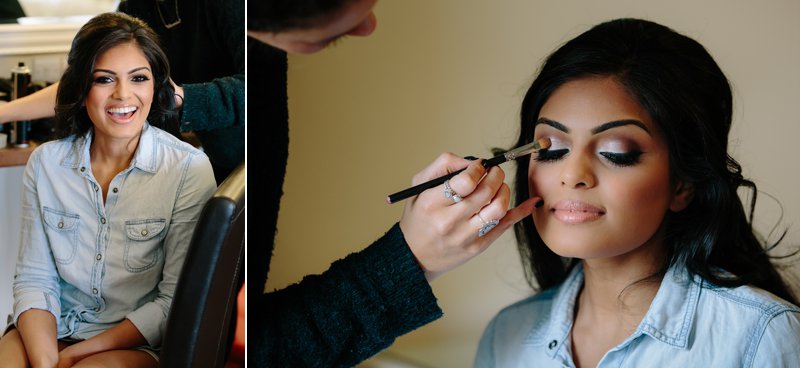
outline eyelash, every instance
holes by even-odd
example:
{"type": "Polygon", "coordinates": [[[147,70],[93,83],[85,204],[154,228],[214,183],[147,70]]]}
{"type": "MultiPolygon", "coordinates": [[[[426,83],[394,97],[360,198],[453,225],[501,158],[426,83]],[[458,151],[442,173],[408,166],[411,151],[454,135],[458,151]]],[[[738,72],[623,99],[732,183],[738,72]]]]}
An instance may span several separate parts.
{"type": "Polygon", "coordinates": [[[140,82],[138,83],[149,81],[150,79],[150,78],[144,75],[137,75],[131,78],[135,82],[140,82]]]}
{"type": "Polygon", "coordinates": [[[632,166],[638,164],[642,152],[638,151],[633,151],[629,152],[623,153],[601,152],[599,153],[615,166],[623,167],[632,166]]]}
{"type": "Polygon", "coordinates": [[[113,78],[105,76],[101,76],[94,79],[94,83],[99,84],[107,84],[112,82],[113,80],[113,78]]]}
{"type": "MultiPolygon", "coordinates": [[[[632,151],[624,153],[602,152],[598,153],[615,166],[622,167],[632,166],[638,164],[642,151],[632,151]]],[[[535,157],[535,161],[546,162],[554,162],[559,160],[570,151],[567,149],[562,149],[554,150],[544,149],[539,151],[537,157],[535,157]]]]}
{"type": "MultiPolygon", "coordinates": [[[[94,83],[97,84],[108,84],[113,82],[114,78],[107,76],[102,76],[94,79],[94,83]]],[[[143,75],[135,75],[130,79],[135,83],[140,83],[145,82],[150,80],[151,79],[147,76],[143,75]]]]}

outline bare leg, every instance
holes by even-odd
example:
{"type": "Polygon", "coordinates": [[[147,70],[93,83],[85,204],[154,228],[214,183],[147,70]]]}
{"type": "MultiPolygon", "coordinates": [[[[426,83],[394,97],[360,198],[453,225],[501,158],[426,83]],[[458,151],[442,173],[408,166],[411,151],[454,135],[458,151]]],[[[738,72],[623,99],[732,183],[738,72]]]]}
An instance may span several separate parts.
{"type": "Polygon", "coordinates": [[[3,365],[3,367],[16,367],[23,368],[27,367],[27,356],[23,342],[19,333],[16,329],[12,329],[0,339],[0,361],[3,365]]]}
{"type": "Polygon", "coordinates": [[[146,352],[138,350],[111,350],[88,356],[77,363],[72,367],[79,368],[156,368],[158,364],[156,360],[151,355],[146,352]]]}

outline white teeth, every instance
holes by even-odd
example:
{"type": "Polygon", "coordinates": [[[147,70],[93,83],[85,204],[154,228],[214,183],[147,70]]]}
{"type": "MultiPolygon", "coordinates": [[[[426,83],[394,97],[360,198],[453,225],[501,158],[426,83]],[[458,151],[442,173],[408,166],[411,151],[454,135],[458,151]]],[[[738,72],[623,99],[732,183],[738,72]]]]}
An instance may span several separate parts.
{"type": "Polygon", "coordinates": [[[128,107],[115,108],[111,108],[107,110],[109,113],[118,114],[125,114],[133,112],[137,110],[137,108],[132,106],[128,106],[128,107]]]}

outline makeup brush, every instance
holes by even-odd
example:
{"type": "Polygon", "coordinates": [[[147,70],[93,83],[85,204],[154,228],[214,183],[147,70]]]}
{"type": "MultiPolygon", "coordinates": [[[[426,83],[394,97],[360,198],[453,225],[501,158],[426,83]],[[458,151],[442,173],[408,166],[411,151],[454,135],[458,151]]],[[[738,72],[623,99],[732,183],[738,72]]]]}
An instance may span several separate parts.
{"type": "MultiPolygon", "coordinates": [[[[550,147],[551,143],[548,138],[542,138],[536,141],[508,151],[504,153],[483,161],[482,166],[487,169],[532,153],[537,152],[542,149],[546,149],[550,147]]],[[[392,194],[387,197],[387,202],[391,204],[419,194],[425,190],[439,185],[466,169],[465,168],[431,180],[392,194]]]]}

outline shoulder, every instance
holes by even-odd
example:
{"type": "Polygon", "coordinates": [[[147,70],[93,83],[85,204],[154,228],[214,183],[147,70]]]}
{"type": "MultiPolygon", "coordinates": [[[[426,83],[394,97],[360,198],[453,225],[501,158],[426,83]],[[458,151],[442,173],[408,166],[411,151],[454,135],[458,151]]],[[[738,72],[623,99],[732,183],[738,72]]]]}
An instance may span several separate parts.
{"type": "Polygon", "coordinates": [[[62,165],[65,160],[69,157],[73,157],[76,161],[78,158],[76,156],[78,152],[81,138],[71,137],[64,138],[43,143],[33,150],[27,162],[28,166],[35,165],[44,165],[53,166],[62,165]]]}
{"type": "Polygon", "coordinates": [[[180,178],[192,177],[198,175],[205,177],[210,175],[213,179],[213,173],[210,161],[206,154],[199,149],[156,127],[148,126],[140,139],[140,148],[136,155],[136,166],[145,171],[154,173],[159,172],[173,176],[177,169],[181,172],[180,178]]]}
{"type": "Polygon", "coordinates": [[[499,336],[514,337],[510,340],[517,341],[522,341],[529,337],[544,334],[551,316],[551,311],[555,303],[559,288],[557,287],[540,292],[532,296],[505,307],[492,319],[491,324],[493,333],[499,336]]]}
{"type": "Polygon", "coordinates": [[[498,313],[498,317],[515,317],[524,314],[528,314],[533,311],[546,311],[550,309],[554,303],[557,292],[560,288],[556,287],[543,291],[505,307],[498,313]]]}
{"type": "Polygon", "coordinates": [[[738,344],[744,351],[744,366],[760,367],[767,366],[791,366],[800,361],[800,328],[800,308],[762,289],[750,285],[733,288],[704,287],[705,300],[701,299],[700,304],[705,312],[707,324],[711,318],[717,322],[712,324],[725,326],[728,342],[732,336],[741,336],[743,344],[738,344]]]}
{"type": "Polygon", "coordinates": [[[796,313],[800,312],[800,308],[782,299],[767,291],[757,287],[746,285],[733,288],[723,287],[719,287],[703,282],[701,298],[706,299],[706,303],[712,303],[716,305],[725,305],[729,309],[746,315],[759,316],[763,318],[770,318],[779,314],[786,313],[796,313]]]}
{"type": "Polygon", "coordinates": [[[737,345],[744,349],[745,363],[755,358],[762,359],[772,355],[785,357],[789,354],[800,359],[800,351],[796,348],[800,343],[800,308],[762,289],[748,285],[732,288],[718,287],[704,283],[698,304],[698,328],[714,329],[725,325],[725,331],[719,337],[729,342],[736,335],[742,340],[737,345]]]}
{"type": "Polygon", "coordinates": [[[201,150],[165,131],[156,127],[150,126],[157,149],[164,151],[170,154],[173,154],[183,158],[196,156],[208,160],[206,154],[201,150]]]}
{"type": "Polygon", "coordinates": [[[53,155],[65,155],[69,153],[74,149],[77,138],[70,136],[70,137],[49,141],[41,144],[33,150],[32,155],[43,155],[49,157],[53,155]]]}

